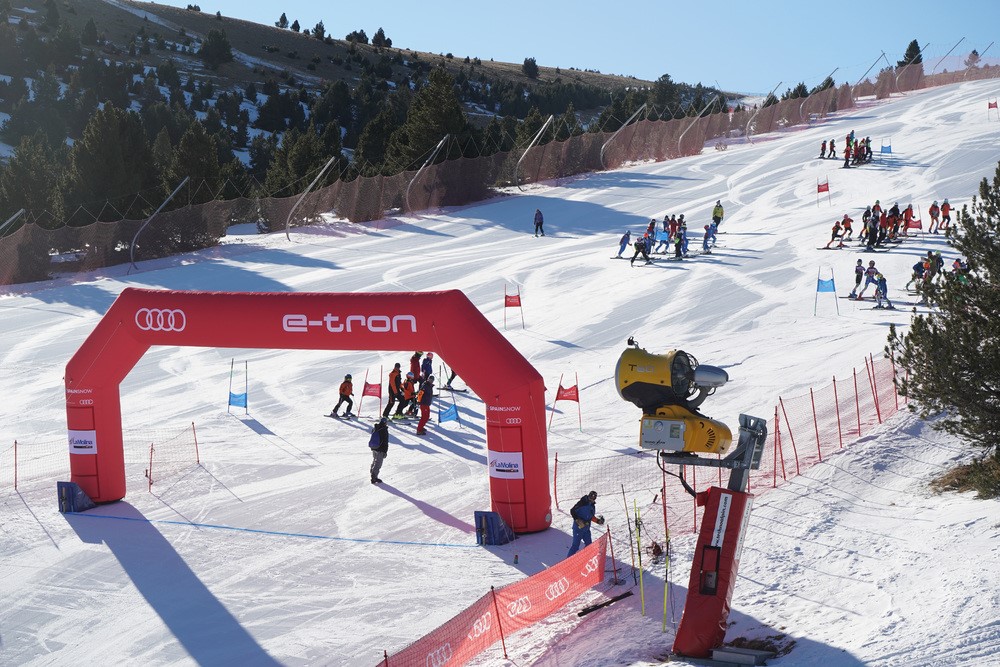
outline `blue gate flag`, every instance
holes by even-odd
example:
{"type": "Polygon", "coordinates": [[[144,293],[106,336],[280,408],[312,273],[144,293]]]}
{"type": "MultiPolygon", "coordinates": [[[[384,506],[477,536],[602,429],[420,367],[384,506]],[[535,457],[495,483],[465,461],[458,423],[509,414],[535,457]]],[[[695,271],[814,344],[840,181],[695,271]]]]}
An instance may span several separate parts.
{"type": "Polygon", "coordinates": [[[230,392],[229,399],[229,405],[231,406],[242,407],[247,408],[247,393],[237,394],[230,392]]]}
{"type": "Polygon", "coordinates": [[[439,423],[450,421],[458,421],[458,415],[457,406],[453,404],[445,410],[439,410],[439,423]]]}
{"type": "Polygon", "coordinates": [[[829,279],[817,279],[817,292],[835,292],[836,291],[833,278],[829,279]]]}

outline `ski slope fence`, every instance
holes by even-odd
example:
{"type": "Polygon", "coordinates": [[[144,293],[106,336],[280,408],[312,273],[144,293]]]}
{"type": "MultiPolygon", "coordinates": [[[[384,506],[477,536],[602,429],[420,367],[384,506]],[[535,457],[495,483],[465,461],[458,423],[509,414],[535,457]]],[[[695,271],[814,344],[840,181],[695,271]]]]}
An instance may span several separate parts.
{"type": "Polygon", "coordinates": [[[492,648],[497,660],[508,657],[507,648],[517,632],[529,627],[561,609],[587,591],[603,582],[611,532],[606,533],[570,557],[536,574],[500,588],[493,588],[475,602],[434,630],[392,655],[387,654],[380,664],[389,667],[436,667],[446,665],[463,665],[492,648]]]}
{"type": "MultiPolygon", "coordinates": [[[[894,381],[897,371],[892,357],[869,355],[864,361],[864,369],[853,368],[850,375],[795,397],[780,397],[768,425],[769,433],[759,468],[750,473],[749,493],[761,493],[794,477],[870,432],[905,405],[905,399],[898,395],[894,381]]],[[[598,508],[606,517],[622,515],[625,524],[629,524],[634,502],[641,508],[645,517],[650,512],[662,513],[663,527],[651,519],[644,520],[644,535],[662,545],[670,533],[697,533],[700,513],[694,498],[684,490],[680,483],[658,467],[655,451],[638,450],[629,453],[586,459],[560,460],[556,451],[553,466],[553,492],[556,508],[565,511],[590,489],[598,492],[598,508]]],[[[695,491],[702,491],[713,485],[724,486],[728,483],[728,470],[699,466],[681,466],[680,472],[695,491]]],[[[644,549],[652,544],[644,539],[644,549]]]]}
{"type": "MultiPolygon", "coordinates": [[[[453,154],[419,171],[335,181],[301,196],[219,198],[233,190],[247,194],[254,188],[240,188],[227,182],[212,188],[205,182],[190,182],[142,233],[134,247],[134,260],[146,260],[216,246],[232,224],[255,223],[261,230],[284,231],[286,225],[309,225],[328,214],[353,223],[377,221],[389,216],[483,201],[501,188],[615,168],[629,162],[658,161],[699,154],[709,141],[720,144],[817,122],[834,112],[853,108],[858,97],[888,98],[891,94],[974,79],[1000,78],[1000,65],[971,68],[958,72],[924,75],[921,64],[882,71],[874,81],[828,88],[805,97],[781,101],[759,108],[741,108],[728,114],[725,109],[697,117],[667,118],[650,108],[645,117],[616,131],[587,132],[560,140],[548,136],[533,147],[470,157],[453,154]]],[[[47,211],[29,211],[11,225],[19,225],[0,239],[0,286],[48,279],[53,274],[65,275],[130,262],[133,258],[132,242],[154,205],[138,194],[114,202],[103,201],[78,207],[68,220],[56,219],[47,211]]]]}
{"type": "MultiPolygon", "coordinates": [[[[124,430],[123,437],[128,488],[151,490],[155,483],[175,477],[200,463],[195,423],[176,430],[161,429],[124,430]]],[[[59,438],[20,439],[0,449],[0,489],[30,490],[42,487],[54,488],[54,482],[69,479],[67,462],[69,451],[66,436],[59,438]]]]}

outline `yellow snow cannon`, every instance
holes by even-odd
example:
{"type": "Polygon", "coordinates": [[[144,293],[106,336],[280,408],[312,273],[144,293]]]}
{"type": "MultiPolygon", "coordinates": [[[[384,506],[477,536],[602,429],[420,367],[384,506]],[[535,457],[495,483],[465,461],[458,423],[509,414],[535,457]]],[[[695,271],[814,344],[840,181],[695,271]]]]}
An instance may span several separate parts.
{"type": "Polygon", "coordinates": [[[728,382],[728,374],[721,368],[701,364],[691,355],[681,350],[670,350],[663,354],[654,354],[638,347],[630,337],[630,345],[621,355],[616,368],[615,381],[620,396],[640,408],[643,413],[640,434],[640,448],[699,454],[725,454],[732,442],[732,433],[727,425],[697,413],[698,406],[719,387],[728,382]]]}

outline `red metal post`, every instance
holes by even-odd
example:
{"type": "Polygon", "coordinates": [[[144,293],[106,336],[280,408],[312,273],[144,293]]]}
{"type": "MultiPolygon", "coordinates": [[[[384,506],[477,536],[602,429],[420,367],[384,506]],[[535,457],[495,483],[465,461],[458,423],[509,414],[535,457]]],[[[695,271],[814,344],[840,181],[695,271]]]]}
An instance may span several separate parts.
{"type": "Polygon", "coordinates": [[[500,631],[503,653],[505,659],[507,659],[508,655],[506,650],[504,634],[500,617],[500,612],[495,592],[495,588],[491,585],[491,591],[493,598],[498,627],[500,631]]]}
{"type": "Polygon", "coordinates": [[[855,397],[856,401],[857,429],[857,437],[860,438],[861,436],[860,407],[859,400],[859,396],[857,383],[857,379],[856,366],[853,369],[855,397]]]}
{"type": "Polygon", "coordinates": [[[555,454],[555,459],[553,475],[553,495],[555,498],[556,509],[559,510],[558,494],[557,490],[558,470],[558,451],[555,454]]]}
{"type": "Polygon", "coordinates": [[[892,369],[894,395],[896,411],[899,411],[898,391],[896,379],[896,369],[893,356],[890,351],[889,359],[891,363],[892,369]]]}
{"type": "Polygon", "coordinates": [[[550,421],[548,426],[548,430],[551,430],[552,421],[554,417],[554,411],[555,413],[557,398],[558,400],[559,391],[562,387],[561,382],[563,378],[563,374],[561,373],[557,388],[556,396],[553,401],[552,407],[552,411],[550,414],[550,421]]]}
{"type": "Polygon", "coordinates": [[[834,375],[833,380],[833,387],[835,399],[835,404],[837,419],[839,444],[840,448],[843,448],[843,439],[842,434],[841,419],[839,411],[839,401],[836,383],[836,378],[834,375]]]}
{"type": "Polygon", "coordinates": [[[882,421],[875,378],[873,359],[870,365],[867,358],[865,359],[866,365],[866,369],[868,370],[870,386],[873,394],[873,399],[878,422],[881,425],[882,421]]]}
{"type": "Polygon", "coordinates": [[[197,438],[195,426],[195,422],[192,422],[192,431],[194,440],[196,455],[196,463],[200,465],[200,457],[197,438]]]}
{"type": "Polygon", "coordinates": [[[784,407],[782,398],[779,396],[779,403],[786,422],[786,426],[792,446],[796,464],[796,475],[801,475],[799,461],[797,454],[797,448],[794,441],[794,434],[790,426],[790,422],[787,416],[787,413],[784,407]]]}
{"type": "Polygon", "coordinates": [[[822,462],[822,454],[818,426],[818,421],[815,406],[814,393],[812,388],[810,388],[810,396],[813,416],[814,418],[814,427],[819,461],[822,462]]]}

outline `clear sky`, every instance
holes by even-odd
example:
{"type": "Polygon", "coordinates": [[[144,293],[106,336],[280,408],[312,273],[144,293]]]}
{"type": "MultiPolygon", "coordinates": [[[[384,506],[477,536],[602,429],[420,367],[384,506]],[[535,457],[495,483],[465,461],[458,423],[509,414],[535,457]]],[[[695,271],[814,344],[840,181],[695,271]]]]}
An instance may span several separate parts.
{"type": "MultiPolygon", "coordinates": [[[[1000,0],[842,0],[838,2],[695,0],[682,3],[665,0],[636,0],[628,3],[582,0],[573,3],[513,0],[497,3],[473,2],[425,2],[390,0],[330,3],[311,0],[285,0],[280,3],[261,3],[242,0],[200,0],[201,10],[273,25],[283,10],[289,19],[311,29],[321,19],[327,31],[338,38],[362,28],[370,38],[381,26],[396,47],[519,63],[532,56],[539,65],[596,70],[654,80],[667,73],[677,82],[715,84],[729,91],[765,93],[781,82],[779,93],[801,81],[812,88],[838,67],[834,80],[856,82],[884,51],[894,65],[913,38],[926,47],[924,61],[927,72],[964,36],[952,55],[966,56],[974,48],[996,63],[1000,57],[1000,0]]],[[[187,6],[186,0],[171,0],[163,4],[187,6]]]]}

